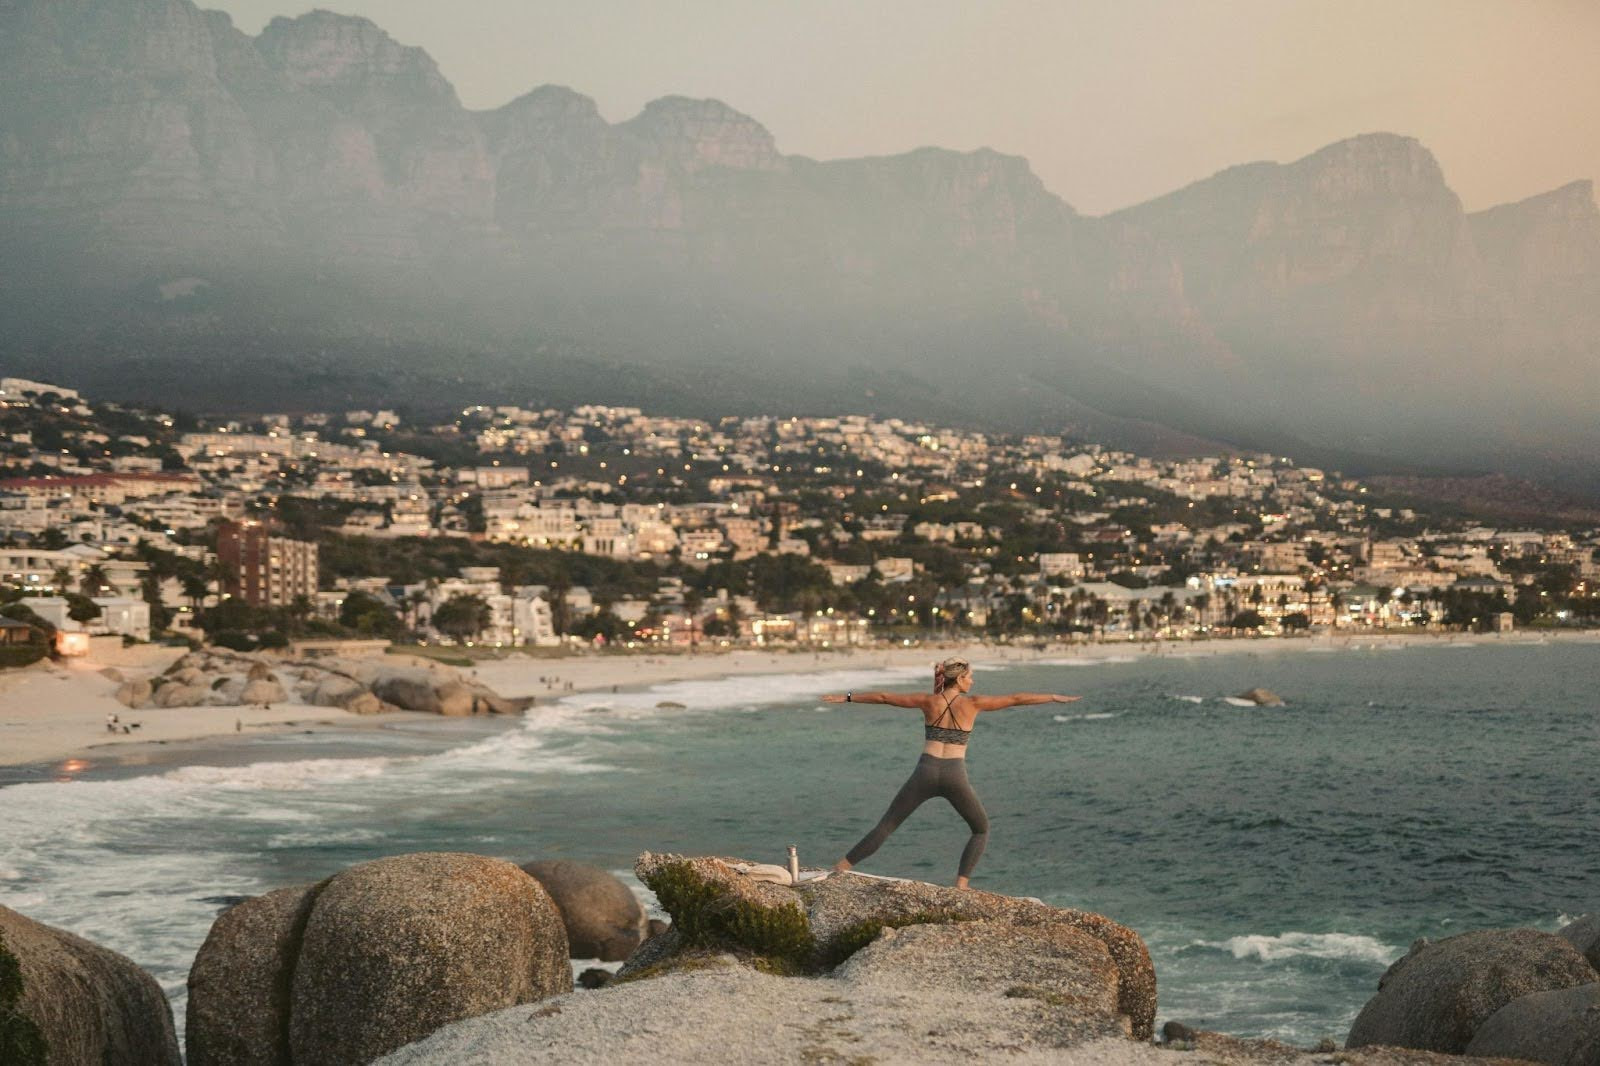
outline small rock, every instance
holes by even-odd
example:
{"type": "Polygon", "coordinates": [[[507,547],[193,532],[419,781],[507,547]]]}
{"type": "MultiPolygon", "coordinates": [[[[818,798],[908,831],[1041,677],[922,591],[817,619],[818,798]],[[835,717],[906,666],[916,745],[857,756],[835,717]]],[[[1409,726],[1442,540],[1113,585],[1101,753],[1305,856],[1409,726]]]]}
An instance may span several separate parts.
{"type": "Polygon", "coordinates": [[[614,974],[610,971],[596,967],[592,967],[584,970],[578,975],[577,982],[582,988],[592,990],[604,987],[614,979],[614,974]]]}
{"type": "Polygon", "coordinates": [[[1238,694],[1236,698],[1248,700],[1260,706],[1280,707],[1286,705],[1284,700],[1275,693],[1268,689],[1257,687],[1238,694]]]}
{"type": "Polygon", "coordinates": [[[1165,1043],[1171,1043],[1182,1042],[1191,1045],[1195,1040],[1197,1035],[1196,1030],[1180,1022],[1173,1020],[1165,1023],[1162,1029],[1162,1038],[1165,1043]]]}
{"type": "Polygon", "coordinates": [[[647,928],[646,915],[636,896],[616,877],[597,867],[569,860],[547,860],[527,863],[521,868],[542,885],[561,912],[573,958],[595,958],[609,962],[626,960],[644,941],[647,928]]]}

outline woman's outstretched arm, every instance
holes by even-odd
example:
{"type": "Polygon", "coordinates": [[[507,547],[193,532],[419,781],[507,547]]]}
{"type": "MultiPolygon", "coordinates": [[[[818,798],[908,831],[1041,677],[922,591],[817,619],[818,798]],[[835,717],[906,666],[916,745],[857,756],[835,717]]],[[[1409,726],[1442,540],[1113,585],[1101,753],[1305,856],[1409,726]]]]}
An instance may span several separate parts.
{"type": "Polygon", "coordinates": [[[1042,693],[1012,693],[1001,695],[970,697],[980,712],[999,710],[1015,706],[1028,706],[1055,703],[1069,703],[1082,699],[1082,697],[1042,693]]]}
{"type": "Polygon", "coordinates": [[[887,692],[853,692],[846,694],[827,694],[822,697],[823,702],[832,703],[860,703],[883,704],[907,708],[921,708],[926,697],[922,694],[906,694],[887,692]]]}

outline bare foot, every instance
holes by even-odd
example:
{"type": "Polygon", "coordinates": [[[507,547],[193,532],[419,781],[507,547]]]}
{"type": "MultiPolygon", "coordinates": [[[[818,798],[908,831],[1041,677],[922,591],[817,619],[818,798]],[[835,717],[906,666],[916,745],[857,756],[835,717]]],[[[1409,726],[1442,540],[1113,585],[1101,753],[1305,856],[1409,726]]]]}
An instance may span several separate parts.
{"type": "Polygon", "coordinates": [[[832,870],[837,873],[847,872],[853,867],[848,859],[841,859],[833,865],[832,870]]]}
{"type": "Polygon", "coordinates": [[[959,890],[969,890],[969,879],[966,877],[958,877],[955,882],[954,887],[959,890]]]}

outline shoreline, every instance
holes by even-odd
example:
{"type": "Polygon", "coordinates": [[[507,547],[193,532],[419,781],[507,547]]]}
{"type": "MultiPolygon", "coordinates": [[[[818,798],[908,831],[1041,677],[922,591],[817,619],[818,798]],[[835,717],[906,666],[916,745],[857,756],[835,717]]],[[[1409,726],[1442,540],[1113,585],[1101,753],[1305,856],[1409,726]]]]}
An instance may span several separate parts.
{"type": "MultiPolygon", "coordinates": [[[[1485,634],[1372,633],[1307,637],[1068,643],[1029,646],[962,641],[817,650],[740,649],[687,652],[590,653],[544,659],[514,653],[503,659],[483,660],[461,671],[508,697],[532,696],[534,714],[543,703],[583,693],[638,691],[673,682],[718,680],[733,677],[852,670],[905,670],[928,666],[936,659],[958,654],[971,660],[980,674],[988,667],[1211,657],[1219,655],[1330,652],[1449,646],[1535,646],[1552,643],[1600,643],[1600,630],[1564,630],[1539,633],[1485,634]]],[[[96,765],[171,767],[185,765],[196,746],[230,746],[238,739],[296,732],[358,734],[446,718],[411,711],[361,716],[333,708],[287,703],[275,707],[235,706],[130,710],[112,697],[118,682],[101,673],[110,665],[125,673],[160,672],[185,650],[150,647],[130,662],[108,664],[78,660],[67,664],[47,663],[0,674],[0,769],[7,770],[76,773],[96,765]],[[109,734],[104,727],[108,713],[140,726],[138,733],[109,734]]]]}

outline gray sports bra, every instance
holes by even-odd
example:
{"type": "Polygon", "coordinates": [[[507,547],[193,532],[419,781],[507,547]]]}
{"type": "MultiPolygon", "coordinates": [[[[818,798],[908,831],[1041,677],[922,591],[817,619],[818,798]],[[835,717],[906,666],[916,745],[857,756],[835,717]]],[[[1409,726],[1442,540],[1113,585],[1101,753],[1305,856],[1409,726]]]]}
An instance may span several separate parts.
{"type": "Polygon", "coordinates": [[[956,727],[957,720],[952,710],[953,698],[946,702],[944,709],[932,724],[925,724],[925,740],[963,746],[968,745],[972,730],[964,730],[956,727]],[[944,724],[947,720],[949,725],[944,724]]]}

